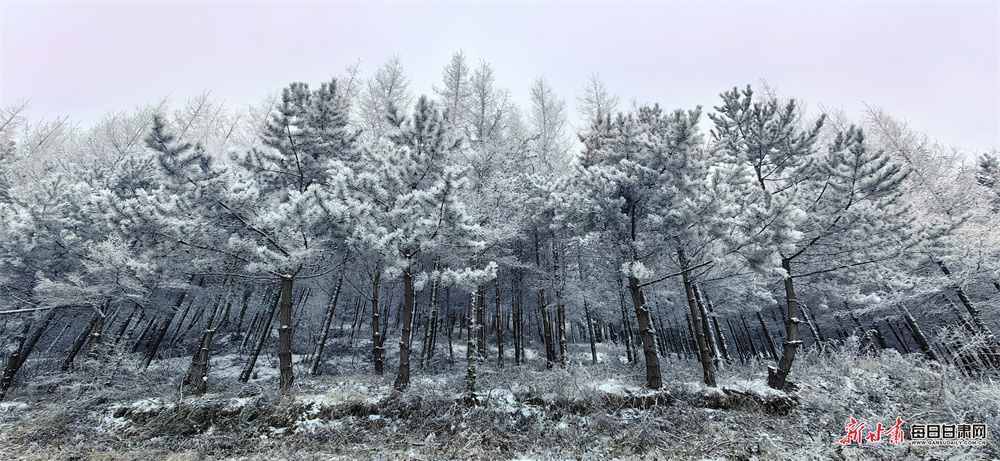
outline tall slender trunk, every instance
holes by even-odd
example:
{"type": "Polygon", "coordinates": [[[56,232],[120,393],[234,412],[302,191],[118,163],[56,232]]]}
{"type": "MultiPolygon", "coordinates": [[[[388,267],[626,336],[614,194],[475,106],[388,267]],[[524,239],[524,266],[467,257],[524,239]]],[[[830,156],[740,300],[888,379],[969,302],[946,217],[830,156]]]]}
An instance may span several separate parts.
{"type": "Polygon", "coordinates": [[[503,335],[504,325],[502,320],[501,303],[501,287],[499,274],[494,279],[495,301],[495,314],[496,332],[498,352],[497,361],[497,365],[502,368],[504,364],[504,346],[503,335]]]}
{"type": "MultiPolygon", "coordinates": [[[[107,314],[111,302],[110,298],[105,301],[103,308],[97,309],[96,314],[97,320],[94,327],[91,331],[86,356],[86,362],[96,361],[100,353],[100,348],[103,337],[103,331],[107,314]]],[[[85,364],[85,368],[89,365],[85,364]]]]}
{"type": "Polygon", "coordinates": [[[142,368],[146,370],[155,356],[173,320],[181,306],[187,294],[187,290],[180,293],[173,309],[170,314],[160,327],[151,343],[147,349],[142,368]]]}
{"type": "Polygon", "coordinates": [[[279,390],[283,393],[290,389],[294,378],[292,364],[292,325],[291,321],[293,304],[292,300],[293,278],[283,277],[281,280],[281,301],[279,311],[279,338],[278,345],[279,371],[279,390]]]}
{"type": "Polygon", "coordinates": [[[592,363],[597,365],[598,361],[596,348],[594,324],[593,324],[591,315],[588,303],[586,299],[584,299],[584,307],[586,320],[589,339],[590,346],[592,355],[592,363]]]}
{"type": "Polygon", "coordinates": [[[511,279],[512,288],[511,292],[512,298],[511,300],[513,319],[514,353],[514,365],[521,365],[523,362],[523,324],[522,303],[523,271],[520,269],[514,269],[511,279]]]}
{"type": "Polygon", "coordinates": [[[475,333],[476,327],[476,291],[471,291],[467,312],[468,331],[467,332],[467,357],[466,390],[467,394],[466,398],[466,402],[471,405],[476,403],[477,396],[475,391],[477,375],[476,367],[478,361],[476,349],[476,337],[475,333]]]}
{"type": "Polygon", "coordinates": [[[785,323],[787,339],[783,342],[783,351],[777,367],[769,367],[768,385],[774,389],[785,390],[787,377],[798,348],[802,342],[799,338],[798,326],[800,322],[798,305],[794,290],[790,261],[787,257],[782,257],[782,266],[786,273],[784,282],[787,310],[787,314],[785,323]]]}
{"type": "Polygon", "coordinates": [[[12,338],[12,346],[13,351],[9,357],[7,365],[4,368],[3,374],[0,378],[0,402],[4,399],[22,362],[21,358],[24,354],[24,345],[31,328],[31,322],[25,322],[21,332],[12,338]]]}
{"type": "Polygon", "coordinates": [[[696,296],[693,282],[691,279],[689,268],[689,263],[682,248],[678,247],[677,251],[678,257],[681,267],[683,284],[687,298],[691,317],[692,324],[703,370],[703,380],[705,384],[712,387],[716,387],[715,371],[710,342],[710,338],[706,333],[706,329],[704,324],[707,319],[703,319],[701,313],[696,296]]]}
{"type": "Polygon", "coordinates": [[[813,319],[807,304],[800,304],[801,311],[806,324],[817,347],[820,352],[825,352],[825,339],[813,319]]]}
{"type": "Polygon", "coordinates": [[[645,359],[646,369],[647,386],[651,389],[658,389],[662,387],[662,381],[655,337],[656,332],[652,325],[649,309],[645,301],[644,295],[640,288],[638,279],[630,275],[628,279],[629,290],[632,298],[638,323],[640,336],[643,344],[643,354],[645,359]]]}
{"type": "Polygon", "coordinates": [[[217,325],[215,320],[219,312],[222,295],[219,295],[211,313],[206,322],[205,328],[199,342],[199,346],[193,358],[192,369],[194,373],[191,373],[195,386],[195,395],[204,395],[207,390],[209,363],[213,339],[218,327],[225,321],[225,314],[229,307],[229,302],[223,309],[223,319],[217,325]]]}
{"type": "MultiPolygon", "coordinates": [[[[201,359],[203,355],[203,348],[210,347],[210,343],[206,346],[206,337],[214,336],[213,323],[222,300],[222,295],[219,294],[207,320],[202,334],[199,339],[198,346],[192,356],[192,360],[188,372],[183,381],[184,386],[190,385],[192,382],[197,383],[207,376],[207,363],[204,369],[206,374],[202,375],[201,359]]],[[[206,358],[208,354],[204,354],[206,358]]]]}
{"type": "Polygon", "coordinates": [[[776,351],[775,345],[769,332],[764,321],[760,311],[756,311],[756,315],[767,343],[770,354],[773,359],[778,360],[779,357],[776,351]]]}
{"type": "Polygon", "coordinates": [[[61,367],[61,371],[68,372],[75,358],[80,352],[97,323],[100,314],[95,313],[92,317],[86,328],[84,329],[76,339],[71,348],[61,367]]]}
{"type": "MultiPolygon", "coordinates": [[[[434,353],[437,332],[439,320],[438,317],[438,296],[440,281],[435,278],[432,282],[431,286],[429,304],[429,313],[426,322],[424,340],[422,345],[421,362],[421,366],[429,365],[434,353]]],[[[439,259],[435,261],[434,270],[436,272],[440,270],[440,263],[439,259]]]]}
{"type": "Polygon", "coordinates": [[[478,358],[481,362],[485,360],[486,352],[486,340],[485,303],[485,287],[481,285],[477,288],[476,321],[477,325],[476,336],[476,347],[478,358]]]}
{"type": "Polygon", "coordinates": [[[553,286],[556,302],[556,337],[558,341],[559,349],[559,363],[565,367],[566,361],[567,342],[565,331],[565,305],[563,299],[563,268],[560,263],[560,250],[558,242],[553,234],[552,252],[553,264],[553,286]]]}
{"type": "Polygon", "coordinates": [[[400,350],[399,364],[397,373],[397,377],[394,384],[395,389],[399,391],[404,391],[408,386],[410,378],[410,361],[411,343],[410,339],[412,328],[415,308],[413,283],[411,271],[412,263],[408,262],[403,271],[404,299],[402,318],[402,328],[399,346],[400,350]]]}
{"type": "Polygon", "coordinates": [[[712,332],[707,309],[701,298],[701,293],[697,285],[692,280],[691,284],[698,310],[700,322],[712,362],[713,366],[713,370],[719,368],[720,364],[719,348],[716,342],[716,338],[712,332]]]}
{"type": "Polygon", "coordinates": [[[263,324],[257,344],[255,348],[244,367],[238,380],[239,382],[246,383],[250,378],[256,363],[263,348],[270,334],[271,325],[277,309],[281,300],[281,293],[277,293],[271,306],[261,317],[261,323],[263,324]]]}
{"type": "Polygon", "coordinates": [[[745,332],[747,336],[747,342],[753,357],[759,357],[760,355],[754,340],[753,335],[744,316],[741,313],[741,321],[745,332]]]}
{"type": "MultiPolygon", "coordinates": [[[[7,366],[2,377],[0,377],[0,401],[3,400],[9,388],[16,373],[22,368],[28,357],[33,351],[41,337],[48,329],[56,314],[56,309],[50,309],[46,315],[42,323],[24,342],[20,344],[16,356],[13,354],[9,357],[7,366]]],[[[26,335],[31,325],[29,321],[22,333],[26,335]]]]}
{"type": "Polygon", "coordinates": [[[375,374],[382,375],[384,372],[384,367],[382,354],[383,338],[383,331],[380,324],[379,299],[379,290],[381,275],[381,267],[379,263],[376,263],[374,275],[372,282],[372,335],[373,347],[372,351],[375,369],[375,374]]]}
{"type": "Polygon", "coordinates": [[[316,376],[320,374],[320,366],[322,361],[325,345],[328,339],[337,304],[338,303],[344,277],[343,271],[338,279],[338,281],[331,299],[330,304],[323,323],[317,348],[310,371],[312,375],[316,376]]]}
{"type": "Polygon", "coordinates": [[[629,363],[633,363],[637,361],[637,354],[633,352],[631,323],[629,320],[625,303],[625,297],[624,290],[620,287],[619,292],[620,303],[623,326],[623,332],[622,337],[625,344],[627,356],[627,360],[629,363]]]}
{"type": "Polygon", "coordinates": [[[730,354],[727,346],[726,339],[719,324],[718,319],[714,311],[714,307],[711,300],[705,292],[699,288],[698,291],[702,297],[707,310],[708,316],[711,319],[714,330],[719,352],[721,352],[722,358],[729,363],[731,360],[730,354]]]}
{"type": "Polygon", "coordinates": [[[907,325],[910,327],[911,333],[924,354],[931,360],[939,361],[939,357],[932,347],[913,317],[905,306],[901,304],[899,306],[902,311],[903,317],[907,325]]]}
{"type": "MultiPolygon", "coordinates": [[[[986,324],[983,320],[980,312],[973,304],[962,288],[959,286],[955,288],[957,296],[972,318],[974,324],[981,335],[983,335],[989,350],[988,355],[991,362],[996,366],[1000,366],[1000,344],[993,332],[986,324]]],[[[946,275],[950,275],[950,272],[943,262],[939,261],[938,264],[942,271],[946,275]]]]}

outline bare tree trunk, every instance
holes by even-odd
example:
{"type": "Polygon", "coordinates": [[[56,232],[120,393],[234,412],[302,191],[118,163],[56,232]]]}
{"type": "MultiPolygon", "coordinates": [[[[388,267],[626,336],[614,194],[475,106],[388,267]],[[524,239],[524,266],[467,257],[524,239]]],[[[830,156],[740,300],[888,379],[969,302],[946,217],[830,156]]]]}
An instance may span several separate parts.
{"type": "Polygon", "coordinates": [[[553,238],[552,250],[553,264],[553,288],[556,300],[556,320],[555,324],[556,330],[556,335],[559,346],[559,363],[565,367],[566,361],[567,342],[565,331],[565,306],[563,300],[563,276],[562,272],[563,268],[560,264],[560,248],[554,235],[553,238]]]}
{"type": "Polygon", "coordinates": [[[900,352],[905,354],[909,354],[910,350],[903,340],[901,335],[888,319],[886,319],[885,322],[889,328],[897,342],[902,350],[900,352]]]}
{"type": "Polygon", "coordinates": [[[638,279],[630,275],[628,278],[628,286],[633,302],[640,332],[640,337],[643,343],[643,353],[645,358],[647,385],[650,389],[658,389],[662,387],[662,381],[655,337],[656,332],[652,325],[650,313],[643,294],[640,288],[638,279]]]}
{"type": "Polygon", "coordinates": [[[329,308],[324,319],[317,348],[311,368],[311,373],[314,377],[320,374],[320,367],[326,342],[328,341],[329,334],[341,291],[344,277],[343,271],[339,277],[330,303],[329,308]]]}
{"type": "Polygon", "coordinates": [[[768,385],[775,389],[784,390],[786,386],[786,380],[798,348],[803,343],[799,339],[798,326],[800,322],[798,305],[794,290],[789,258],[782,257],[782,266],[786,273],[784,282],[787,308],[787,318],[785,323],[787,339],[783,344],[783,351],[777,367],[769,367],[768,385]]]}
{"type": "Polygon", "coordinates": [[[97,320],[91,332],[87,348],[86,359],[87,362],[96,361],[100,353],[100,346],[102,342],[103,334],[103,329],[105,324],[106,316],[111,300],[107,299],[103,307],[103,308],[97,310],[97,320]]]}
{"type": "Polygon", "coordinates": [[[514,354],[514,365],[521,365],[523,362],[523,325],[522,302],[523,272],[519,269],[514,269],[511,279],[512,287],[512,297],[511,302],[513,318],[514,354]]]}
{"type": "Polygon", "coordinates": [[[236,330],[231,339],[234,342],[241,339],[244,319],[249,304],[249,300],[253,292],[252,287],[247,287],[242,298],[242,305],[238,316],[236,330]]]}
{"type": "Polygon", "coordinates": [[[747,342],[753,357],[759,357],[762,355],[758,350],[754,340],[753,335],[744,316],[741,313],[741,321],[745,331],[747,335],[747,342]]]}
{"type": "Polygon", "coordinates": [[[61,371],[65,372],[69,371],[73,361],[82,349],[87,339],[96,325],[99,317],[99,315],[95,313],[91,320],[85,329],[82,331],[73,344],[67,356],[63,362],[61,369],[61,371]]]}
{"type": "Polygon", "coordinates": [[[495,317],[497,341],[498,353],[498,358],[497,365],[502,368],[504,364],[504,348],[503,333],[504,327],[502,319],[501,306],[501,290],[499,273],[494,279],[495,299],[495,317]]]}
{"type": "Polygon", "coordinates": [[[404,299],[401,338],[399,344],[400,350],[399,365],[395,382],[393,387],[398,391],[404,391],[408,386],[410,378],[410,361],[411,343],[410,339],[412,328],[415,308],[414,291],[411,270],[411,262],[403,271],[404,299]]]}
{"type": "Polygon", "coordinates": [[[699,289],[698,291],[703,299],[705,305],[710,319],[711,319],[716,337],[717,343],[723,359],[727,362],[731,361],[730,353],[727,346],[726,339],[721,329],[716,315],[714,311],[714,307],[709,297],[703,290],[699,289]]]}
{"type": "Polygon", "coordinates": [[[719,347],[716,343],[716,337],[712,334],[711,325],[705,303],[702,301],[700,291],[696,284],[692,280],[691,285],[694,294],[696,305],[698,309],[698,317],[706,342],[712,362],[713,370],[718,369],[720,365],[719,347]]]}
{"type": "Polygon", "coordinates": [[[476,349],[476,311],[477,297],[475,291],[471,291],[467,314],[468,329],[467,334],[467,355],[466,392],[467,392],[466,401],[468,404],[473,405],[477,402],[477,396],[475,391],[477,375],[476,367],[478,361],[476,349]]]}
{"type": "Polygon", "coordinates": [[[384,367],[382,353],[382,348],[384,340],[380,323],[379,300],[379,290],[381,274],[381,265],[377,263],[375,269],[372,285],[372,321],[373,347],[372,351],[375,369],[375,374],[382,375],[384,372],[384,367]]]}
{"type": "Polygon", "coordinates": [[[938,356],[931,346],[929,342],[906,307],[901,304],[898,306],[901,308],[906,324],[910,327],[911,333],[924,354],[931,360],[940,361],[938,356]]]}
{"type": "MultiPolygon", "coordinates": [[[[873,354],[878,355],[879,353],[878,349],[875,343],[868,330],[864,328],[859,319],[853,312],[849,312],[850,316],[855,324],[857,326],[865,344],[873,354]]],[[[845,309],[849,309],[847,301],[844,302],[845,309]]]]}
{"type": "MultiPolygon", "coordinates": [[[[205,329],[199,341],[199,346],[194,355],[192,363],[192,372],[189,373],[193,380],[195,385],[195,395],[199,396],[203,395],[207,392],[208,372],[212,343],[215,333],[222,322],[217,325],[215,323],[215,319],[219,313],[222,296],[220,293],[206,322],[205,329]]],[[[229,304],[227,301],[227,306],[222,308],[223,312],[229,310],[229,304]]]]}
{"type": "Polygon", "coordinates": [[[631,324],[628,317],[625,303],[624,290],[620,288],[619,291],[620,304],[622,316],[623,328],[623,341],[625,344],[628,362],[633,363],[637,361],[637,354],[633,352],[631,324]]]}
{"type": "Polygon", "coordinates": [[[187,294],[187,289],[179,294],[175,305],[169,316],[160,327],[152,342],[147,349],[147,351],[143,363],[143,369],[149,368],[148,367],[155,356],[173,320],[181,306],[187,294]]]}
{"type": "Polygon", "coordinates": [[[710,343],[710,338],[706,335],[706,331],[697,300],[693,283],[688,269],[689,265],[682,248],[678,247],[677,251],[682,273],[682,278],[690,312],[692,324],[703,370],[703,380],[705,384],[712,387],[716,387],[715,371],[710,343]]]}
{"type": "MultiPolygon", "coordinates": [[[[214,304],[206,323],[202,334],[199,339],[198,346],[192,356],[192,361],[187,374],[182,382],[184,386],[190,385],[192,382],[197,383],[203,379],[206,375],[199,375],[202,370],[201,364],[202,350],[206,347],[210,348],[210,344],[206,346],[205,341],[210,331],[214,334],[213,323],[222,300],[223,295],[219,294],[214,304]]],[[[207,374],[207,364],[205,370],[207,374]]]]}
{"type": "Polygon", "coordinates": [[[808,306],[804,304],[800,304],[801,311],[806,324],[816,345],[820,352],[825,352],[825,339],[817,326],[813,320],[809,310],[808,306]]]}
{"type": "Polygon", "coordinates": [[[278,293],[275,297],[270,309],[266,311],[265,316],[260,318],[263,325],[257,345],[245,365],[238,380],[243,383],[247,383],[251,376],[256,363],[263,348],[270,334],[271,325],[276,311],[281,300],[281,293],[278,293]]]}
{"type": "MultiPolygon", "coordinates": [[[[994,363],[994,366],[1000,365],[1000,343],[992,331],[982,319],[980,312],[973,304],[962,288],[959,286],[955,288],[957,296],[972,318],[973,322],[979,333],[983,335],[986,343],[989,349],[989,360],[994,363]]],[[[941,260],[938,264],[943,273],[947,276],[951,273],[941,260]]]]}
{"type": "Polygon", "coordinates": [[[485,287],[481,284],[477,290],[476,321],[478,328],[476,331],[476,347],[478,358],[481,362],[485,361],[486,353],[486,333],[485,310],[485,287]]]}
{"type": "Polygon", "coordinates": [[[588,303],[585,298],[584,303],[585,314],[589,336],[589,340],[592,356],[592,363],[597,365],[598,361],[596,348],[595,335],[595,331],[588,303]]]}
{"type": "Polygon", "coordinates": [[[0,402],[4,399],[22,362],[21,358],[24,354],[24,345],[31,328],[31,322],[25,322],[21,332],[12,338],[13,353],[9,356],[7,365],[4,369],[3,375],[0,378],[0,402]]]}
{"type": "Polygon", "coordinates": [[[779,356],[778,355],[773,341],[760,312],[761,311],[757,311],[756,315],[761,326],[764,336],[766,340],[771,357],[778,361],[779,356]]]}
{"type": "Polygon", "coordinates": [[[292,339],[292,327],[291,320],[293,304],[292,299],[293,279],[284,277],[281,280],[281,301],[279,311],[279,340],[278,345],[279,371],[279,390],[283,393],[289,390],[293,382],[292,353],[291,349],[292,339]]]}

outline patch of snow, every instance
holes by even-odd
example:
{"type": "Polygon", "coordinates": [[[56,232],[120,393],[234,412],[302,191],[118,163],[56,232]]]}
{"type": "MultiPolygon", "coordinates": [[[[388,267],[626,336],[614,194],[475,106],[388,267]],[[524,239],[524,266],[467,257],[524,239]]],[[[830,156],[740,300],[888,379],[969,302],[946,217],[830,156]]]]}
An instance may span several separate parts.
{"type": "Polygon", "coordinates": [[[29,406],[25,403],[21,402],[0,402],[0,411],[6,412],[18,410],[27,410],[29,406]]]}

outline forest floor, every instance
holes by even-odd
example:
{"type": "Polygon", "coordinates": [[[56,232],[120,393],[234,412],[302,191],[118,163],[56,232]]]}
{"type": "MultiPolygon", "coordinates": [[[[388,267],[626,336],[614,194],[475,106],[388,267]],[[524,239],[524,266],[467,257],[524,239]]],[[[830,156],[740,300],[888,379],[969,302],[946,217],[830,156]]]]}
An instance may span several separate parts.
{"type": "Polygon", "coordinates": [[[243,360],[236,354],[213,357],[209,393],[196,398],[178,383],[191,358],[164,359],[142,373],[128,358],[118,365],[68,373],[43,372],[44,366],[28,367],[0,409],[0,458],[26,460],[162,460],[479,459],[656,459],[809,460],[1000,459],[1000,380],[995,376],[969,377],[918,357],[885,352],[878,356],[859,354],[854,346],[823,354],[805,350],[794,364],[791,377],[797,388],[787,395],[764,386],[767,362],[724,365],[717,390],[700,385],[701,369],[693,360],[661,359],[665,389],[653,392],[644,389],[644,366],[625,362],[621,349],[599,344],[600,364],[591,364],[589,347],[576,344],[569,364],[547,371],[537,357],[522,366],[497,367],[495,359],[479,366],[477,405],[464,402],[465,372],[462,360],[450,365],[443,357],[425,370],[415,369],[409,390],[401,393],[391,389],[395,371],[390,365],[385,376],[374,375],[363,358],[337,350],[323,377],[306,376],[304,363],[290,392],[279,395],[274,360],[262,357],[257,376],[245,385],[235,381],[243,360]],[[927,446],[914,444],[907,431],[903,443],[891,444],[887,434],[880,441],[842,444],[851,419],[865,423],[865,438],[880,424],[887,430],[900,418],[907,429],[911,424],[986,424],[989,432],[982,446],[927,446]]]}

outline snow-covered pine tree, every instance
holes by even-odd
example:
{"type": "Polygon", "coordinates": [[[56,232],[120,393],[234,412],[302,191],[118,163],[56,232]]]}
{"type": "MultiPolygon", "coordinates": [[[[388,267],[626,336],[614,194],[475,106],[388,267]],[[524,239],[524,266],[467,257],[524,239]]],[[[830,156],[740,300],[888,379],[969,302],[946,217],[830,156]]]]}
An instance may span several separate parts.
{"type": "Polygon", "coordinates": [[[796,352],[800,344],[797,327],[801,317],[795,282],[815,276],[829,277],[834,271],[844,274],[897,256],[914,245],[919,234],[913,224],[912,216],[901,199],[903,184],[910,171],[882,150],[869,149],[861,130],[852,126],[838,133],[826,149],[820,150],[817,144],[825,116],[819,117],[811,128],[802,128],[801,112],[794,100],[782,104],[774,95],[756,102],[749,87],[741,92],[736,89],[722,94],[723,103],[711,117],[715,124],[713,134],[716,147],[752,168],[761,190],[766,191],[759,205],[769,213],[776,213],[777,207],[792,205],[804,213],[794,229],[803,237],[794,245],[780,248],[786,306],[786,340],[778,366],[769,368],[768,385],[783,390],[796,352]]]}
{"type": "MultiPolygon", "coordinates": [[[[361,149],[361,160],[352,166],[339,161],[330,170],[344,186],[339,190],[340,198],[352,208],[359,210],[358,223],[348,241],[353,255],[367,265],[372,283],[373,321],[373,352],[377,372],[381,371],[381,350],[384,334],[378,324],[378,288],[384,277],[402,277],[404,292],[400,361],[395,387],[401,391],[408,387],[410,376],[410,337],[413,325],[416,293],[432,276],[441,277],[441,273],[431,274],[423,268],[433,255],[440,256],[446,268],[441,272],[454,273],[467,263],[460,257],[482,249],[484,245],[477,237],[478,227],[471,219],[459,197],[467,182],[461,169],[448,165],[461,146],[461,139],[454,134],[443,111],[423,95],[418,100],[410,116],[405,117],[397,112],[389,113],[396,130],[386,139],[375,140],[361,149]]],[[[495,266],[488,266],[486,273],[495,272],[495,266]]],[[[481,277],[480,271],[471,271],[481,277]]]]}

